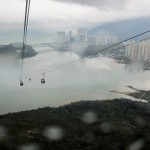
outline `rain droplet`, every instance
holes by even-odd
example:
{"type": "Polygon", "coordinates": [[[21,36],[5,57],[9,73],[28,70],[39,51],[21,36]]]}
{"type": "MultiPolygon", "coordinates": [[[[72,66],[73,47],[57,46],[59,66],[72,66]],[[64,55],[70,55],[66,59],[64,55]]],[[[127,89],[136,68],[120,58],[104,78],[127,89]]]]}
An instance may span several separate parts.
{"type": "Polygon", "coordinates": [[[144,139],[140,139],[134,142],[134,143],[129,146],[128,150],[140,150],[144,145],[144,139]]]}
{"type": "Polygon", "coordinates": [[[148,103],[146,109],[149,114],[150,112],[150,103],[148,103]]]}
{"type": "Polygon", "coordinates": [[[86,132],[84,135],[85,141],[89,143],[93,142],[95,139],[94,134],[90,132],[86,132]]]}
{"type": "Polygon", "coordinates": [[[100,126],[100,130],[105,133],[109,133],[111,129],[112,128],[110,124],[106,122],[102,123],[100,126]]]}
{"type": "Polygon", "coordinates": [[[19,150],[40,150],[40,147],[38,145],[34,144],[30,144],[28,145],[24,145],[19,148],[19,150]]]}
{"type": "Polygon", "coordinates": [[[3,140],[7,135],[7,131],[4,127],[0,126],[0,140],[3,140]]]}
{"type": "Polygon", "coordinates": [[[83,122],[89,124],[91,124],[97,121],[97,117],[96,113],[95,113],[91,111],[92,112],[85,112],[87,113],[83,114],[82,119],[83,122]]]}
{"type": "Polygon", "coordinates": [[[49,139],[54,141],[58,141],[62,139],[64,135],[64,131],[61,127],[57,126],[53,126],[49,127],[45,130],[44,135],[49,139]]]}
{"type": "Polygon", "coordinates": [[[145,122],[141,117],[137,117],[135,120],[135,124],[139,126],[143,126],[145,122]]]}

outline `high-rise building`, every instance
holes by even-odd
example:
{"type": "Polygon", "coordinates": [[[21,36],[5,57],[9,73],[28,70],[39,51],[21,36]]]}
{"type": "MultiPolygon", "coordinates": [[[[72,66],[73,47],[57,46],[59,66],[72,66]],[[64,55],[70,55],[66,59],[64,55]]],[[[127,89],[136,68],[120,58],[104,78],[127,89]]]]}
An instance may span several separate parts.
{"type": "Polygon", "coordinates": [[[64,31],[59,31],[61,32],[57,32],[57,42],[60,43],[65,43],[66,41],[66,36],[64,31]]]}
{"type": "Polygon", "coordinates": [[[72,31],[69,31],[69,37],[70,39],[73,35],[72,36],[72,31]]]}
{"type": "Polygon", "coordinates": [[[96,39],[96,45],[105,45],[118,43],[118,37],[116,36],[97,36],[96,39]]]}
{"type": "Polygon", "coordinates": [[[87,38],[87,42],[89,46],[97,45],[96,44],[96,37],[94,36],[88,36],[87,38]]]}
{"type": "Polygon", "coordinates": [[[69,31],[69,40],[67,40],[71,43],[75,42],[75,39],[73,35],[72,31],[69,31]]]}
{"type": "Polygon", "coordinates": [[[85,28],[78,28],[78,34],[77,32],[78,36],[81,35],[87,35],[87,29],[85,28]]]}
{"type": "Polygon", "coordinates": [[[132,45],[127,46],[126,49],[126,55],[129,59],[134,60],[146,61],[150,60],[150,41],[145,41],[147,42],[132,43],[134,42],[127,43],[132,45]]]}
{"type": "Polygon", "coordinates": [[[79,28],[77,34],[77,38],[78,42],[79,42],[84,46],[88,45],[87,44],[87,29],[85,28],[79,28]]]}

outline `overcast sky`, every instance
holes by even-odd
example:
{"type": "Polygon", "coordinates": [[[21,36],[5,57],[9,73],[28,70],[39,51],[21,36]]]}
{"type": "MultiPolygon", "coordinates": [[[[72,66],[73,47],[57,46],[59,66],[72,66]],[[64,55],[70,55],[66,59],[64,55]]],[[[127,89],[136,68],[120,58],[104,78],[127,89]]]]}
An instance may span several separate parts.
{"type": "MultiPolygon", "coordinates": [[[[59,30],[70,30],[70,29],[74,30],[79,27],[84,27],[91,28],[104,23],[117,21],[137,18],[142,17],[150,17],[150,0],[31,0],[31,6],[29,22],[29,32],[28,37],[33,40],[34,38],[37,42],[46,40],[45,41],[49,40],[54,33],[59,30]]],[[[24,14],[25,4],[25,0],[0,0],[1,4],[0,5],[0,39],[1,43],[6,41],[7,42],[16,40],[20,40],[22,34],[24,14]]]]}

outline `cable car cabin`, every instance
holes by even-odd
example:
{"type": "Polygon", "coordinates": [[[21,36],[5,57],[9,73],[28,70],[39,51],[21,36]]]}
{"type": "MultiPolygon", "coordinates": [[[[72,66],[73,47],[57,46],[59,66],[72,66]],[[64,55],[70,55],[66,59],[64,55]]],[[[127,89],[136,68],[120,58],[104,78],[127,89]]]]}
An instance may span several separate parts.
{"type": "Polygon", "coordinates": [[[20,80],[20,86],[23,86],[24,85],[22,80],[21,82],[20,80]]]}
{"type": "Polygon", "coordinates": [[[45,79],[43,77],[41,80],[41,84],[45,84],[45,79]]]}

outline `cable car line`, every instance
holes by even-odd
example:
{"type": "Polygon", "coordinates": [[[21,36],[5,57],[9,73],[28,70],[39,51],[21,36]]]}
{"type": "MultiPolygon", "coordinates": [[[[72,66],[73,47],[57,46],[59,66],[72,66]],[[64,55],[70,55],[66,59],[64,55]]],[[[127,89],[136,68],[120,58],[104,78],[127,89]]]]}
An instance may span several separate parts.
{"type": "Polygon", "coordinates": [[[21,64],[20,79],[20,86],[23,86],[24,85],[22,79],[23,70],[24,56],[25,51],[26,39],[28,26],[28,22],[30,7],[30,0],[26,0],[25,12],[24,25],[23,40],[22,54],[21,57],[22,61],[21,59],[21,64]]]}

